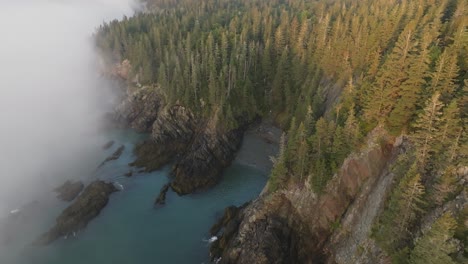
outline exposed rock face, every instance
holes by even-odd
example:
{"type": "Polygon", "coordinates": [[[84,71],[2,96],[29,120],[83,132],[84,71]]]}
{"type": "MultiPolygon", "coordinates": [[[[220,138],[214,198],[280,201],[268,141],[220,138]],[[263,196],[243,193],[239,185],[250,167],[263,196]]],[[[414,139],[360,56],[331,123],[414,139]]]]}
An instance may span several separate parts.
{"type": "MultiPolygon", "coordinates": [[[[267,200],[260,198],[255,201],[244,209],[233,210],[228,208],[223,218],[223,223],[224,229],[219,239],[213,243],[210,250],[212,258],[216,258],[221,257],[220,263],[257,263],[261,264],[278,263],[308,263],[310,257],[309,252],[301,250],[307,248],[310,235],[301,220],[294,208],[285,196],[279,195],[267,200]],[[225,215],[233,215],[230,218],[225,215]]],[[[216,231],[216,225],[212,227],[212,231],[216,231]]]]}
{"type": "Polygon", "coordinates": [[[243,131],[240,129],[223,134],[215,133],[205,133],[196,137],[192,143],[184,153],[174,167],[173,172],[174,179],[171,184],[172,189],[179,194],[187,194],[213,186],[220,180],[222,170],[228,166],[231,162],[242,141],[243,131]]]}
{"type": "Polygon", "coordinates": [[[144,167],[146,171],[151,171],[156,170],[169,163],[175,161],[175,164],[172,171],[173,179],[170,186],[176,192],[181,195],[208,188],[218,183],[223,169],[229,165],[239,147],[242,140],[243,132],[243,128],[226,132],[215,131],[205,126],[203,122],[195,118],[189,110],[182,106],[174,106],[159,114],[152,127],[152,131],[151,138],[136,147],[135,152],[137,159],[131,165],[140,167],[144,167]]]}
{"type": "Polygon", "coordinates": [[[160,110],[163,105],[162,99],[157,87],[142,87],[134,92],[128,91],[129,94],[115,110],[114,120],[123,125],[134,129],[140,132],[147,132],[151,131],[152,126],[157,117],[160,110]]]}
{"type": "Polygon", "coordinates": [[[175,156],[184,152],[195,133],[196,126],[197,124],[191,112],[181,106],[175,106],[160,114],[152,127],[151,139],[148,140],[140,144],[135,148],[135,152],[137,159],[131,164],[140,167],[145,167],[146,171],[153,171],[159,169],[166,164],[174,160],[175,156]]]}
{"type": "Polygon", "coordinates": [[[47,244],[51,243],[61,236],[64,236],[80,230],[86,227],[89,222],[98,215],[103,208],[107,205],[110,194],[117,190],[112,183],[106,183],[102,181],[95,181],[88,185],[80,196],[75,201],[73,204],[66,208],[56,220],[56,224],[46,233],[39,238],[36,242],[38,244],[47,244]]]}
{"type": "MultiPolygon", "coordinates": [[[[366,149],[349,157],[338,172],[329,183],[323,195],[318,196],[312,192],[309,187],[295,183],[290,183],[289,187],[271,194],[266,194],[253,202],[239,213],[240,223],[234,235],[230,235],[222,247],[212,250],[213,258],[221,257],[220,263],[322,263],[330,259],[329,252],[323,250],[334,230],[338,227],[343,216],[347,214],[349,208],[360,196],[362,192],[365,197],[363,189],[370,188],[380,179],[386,175],[385,171],[389,161],[396,152],[392,140],[381,132],[377,131],[371,136],[366,149]]],[[[223,240],[223,234],[219,240],[223,240]]]]}
{"type": "Polygon", "coordinates": [[[167,106],[158,87],[128,87],[127,96],[115,111],[115,120],[119,123],[142,132],[151,132],[150,139],[136,146],[134,153],[137,157],[131,165],[144,168],[147,172],[156,170],[171,162],[175,163],[172,171],[173,179],[170,186],[176,192],[181,195],[208,188],[218,183],[222,170],[230,164],[240,145],[245,127],[229,131],[221,131],[217,129],[215,123],[196,116],[188,109],[181,105],[167,106]]]}
{"type": "Polygon", "coordinates": [[[66,181],[64,184],[56,188],[54,191],[58,193],[57,199],[58,198],[67,202],[74,200],[83,189],[84,188],[84,184],[80,181],[76,182],[66,181]]]}

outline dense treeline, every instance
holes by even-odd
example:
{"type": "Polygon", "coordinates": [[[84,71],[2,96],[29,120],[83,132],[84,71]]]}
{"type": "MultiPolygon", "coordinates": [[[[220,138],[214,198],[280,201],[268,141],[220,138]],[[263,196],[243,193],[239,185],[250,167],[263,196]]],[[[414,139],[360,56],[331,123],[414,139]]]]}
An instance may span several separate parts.
{"type": "Polygon", "coordinates": [[[309,182],[313,191],[320,193],[349,153],[359,148],[363,138],[372,128],[380,125],[394,135],[407,134],[413,147],[396,165],[397,182],[384,211],[374,229],[376,239],[396,263],[424,263],[424,251],[439,246],[431,263],[449,263],[455,260],[452,237],[466,238],[466,229],[455,232],[467,216],[445,215],[435,222],[433,229],[415,242],[412,234],[421,216],[432,209],[450,200],[463,189],[458,168],[467,164],[466,118],[468,114],[467,79],[468,60],[467,5],[466,0],[337,0],[333,1],[279,0],[153,0],[149,2],[150,11],[103,25],[97,35],[97,43],[111,63],[129,60],[132,66],[131,80],[143,85],[157,84],[165,94],[169,104],[181,103],[202,117],[214,120],[218,127],[225,129],[235,128],[241,120],[245,121],[257,116],[269,116],[289,131],[284,137],[270,180],[270,191],[281,189],[289,182],[309,182]]]}

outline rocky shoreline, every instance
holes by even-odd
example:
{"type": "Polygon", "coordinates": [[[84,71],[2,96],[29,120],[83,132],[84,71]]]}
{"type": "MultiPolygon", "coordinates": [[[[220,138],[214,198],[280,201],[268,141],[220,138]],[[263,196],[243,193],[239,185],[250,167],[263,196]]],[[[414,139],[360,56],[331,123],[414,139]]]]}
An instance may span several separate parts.
{"type": "Polygon", "coordinates": [[[241,144],[246,125],[230,131],[224,131],[213,126],[210,121],[195,116],[189,109],[180,105],[166,106],[162,96],[157,87],[143,87],[133,91],[128,87],[127,98],[115,109],[115,121],[120,123],[121,125],[150,133],[150,138],[137,146],[134,151],[137,159],[129,165],[142,168],[148,173],[170,163],[174,164],[172,168],[170,186],[177,194],[182,195],[204,190],[217,184],[221,178],[223,170],[230,165],[241,144]]]}
{"type": "Polygon", "coordinates": [[[325,194],[319,196],[311,191],[307,186],[290,183],[288,187],[283,190],[272,193],[264,191],[260,197],[250,203],[239,208],[227,208],[222,218],[213,226],[211,233],[218,236],[218,240],[212,244],[210,251],[212,260],[218,260],[218,263],[292,263],[334,263],[334,256],[325,250],[327,242],[335,231],[335,226],[340,225],[340,220],[363,190],[367,190],[386,174],[386,169],[393,157],[398,151],[398,145],[393,145],[393,139],[385,135],[379,134],[370,137],[367,147],[360,152],[350,156],[328,185],[325,194]]]}

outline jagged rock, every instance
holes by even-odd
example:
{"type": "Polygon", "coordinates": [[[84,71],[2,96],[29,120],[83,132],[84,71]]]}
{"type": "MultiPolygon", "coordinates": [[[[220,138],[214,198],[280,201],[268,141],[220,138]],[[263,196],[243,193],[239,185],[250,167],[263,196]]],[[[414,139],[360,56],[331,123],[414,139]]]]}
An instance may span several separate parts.
{"type": "Polygon", "coordinates": [[[175,106],[160,115],[153,125],[151,139],[137,145],[134,152],[137,157],[137,159],[129,165],[140,167],[144,167],[147,172],[150,172],[159,169],[166,164],[174,160],[177,154],[184,152],[192,138],[195,132],[196,124],[192,113],[181,106],[175,106]]]}
{"type": "Polygon", "coordinates": [[[155,205],[165,205],[166,195],[168,191],[170,186],[169,184],[165,184],[161,189],[160,193],[155,201],[155,205]]]}
{"type": "Polygon", "coordinates": [[[114,111],[114,120],[123,125],[134,129],[140,132],[150,132],[153,124],[157,117],[163,105],[162,98],[157,87],[142,87],[128,93],[130,93],[114,111]]]}
{"type": "Polygon", "coordinates": [[[362,188],[367,184],[371,186],[381,177],[385,175],[384,171],[398,150],[393,147],[393,138],[386,136],[385,132],[374,132],[363,151],[351,155],[345,160],[341,168],[328,184],[323,194],[318,196],[306,185],[290,182],[286,188],[270,194],[265,193],[238,213],[240,221],[237,230],[224,241],[224,234],[217,240],[221,241],[211,251],[213,259],[221,258],[220,263],[324,263],[331,257],[323,249],[337,225],[350,206],[359,196],[363,192],[362,188]]]}
{"type": "Polygon", "coordinates": [[[106,163],[113,160],[117,160],[122,154],[125,148],[124,144],[123,146],[122,144],[113,154],[105,159],[98,167],[99,168],[103,166],[106,163]]]}
{"type": "MultiPolygon", "coordinates": [[[[212,259],[217,259],[221,258],[219,263],[254,263],[258,264],[281,263],[308,263],[309,253],[300,249],[306,248],[305,244],[309,236],[306,230],[302,230],[304,223],[300,223],[300,219],[288,200],[283,196],[278,196],[271,200],[265,201],[259,199],[234,211],[232,207],[227,209],[222,219],[223,223],[223,231],[218,240],[213,243],[210,249],[212,259]]],[[[210,231],[215,231],[219,226],[218,222],[210,231]]]]}
{"type": "Polygon", "coordinates": [[[247,203],[240,208],[235,206],[230,206],[226,208],[225,209],[223,214],[221,218],[211,227],[210,232],[211,236],[215,236],[218,235],[222,228],[227,226],[228,223],[233,220],[238,216],[239,211],[247,205],[247,203]]]}
{"type": "Polygon", "coordinates": [[[106,150],[113,146],[115,142],[114,140],[111,140],[109,141],[102,146],[102,149],[105,150],[106,150]]]}
{"type": "Polygon", "coordinates": [[[35,244],[44,245],[51,243],[60,237],[68,235],[78,231],[86,227],[89,222],[98,215],[108,202],[110,194],[117,190],[112,183],[106,183],[102,181],[94,181],[86,187],[82,193],[78,197],[73,204],[66,208],[56,220],[56,225],[40,237],[35,244]]]}
{"type": "Polygon", "coordinates": [[[225,133],[205,133],[197,136],[189,147],[180,158],[173,168],[172,174],[174,178],[171,184],[172,189],[177,193],[181,195],[191,193],[195,191],[202,190],[213,186],[219,182],[222,170],[226,168],[232,161],[236,152],[239,148],[242,141],[243,133],[243,129],[238,129],[225,133]]]}
{"type": "Polygon", "coordinates": [[[53,190],[58,193],[57,198],[61,199],[62,200],[70,202],[70,201],[74,200],[83,189],[84,188],[84,184],[80,181],[76,182],[72,182],[67,180],[65,183],[53,190]]]}
{"type": "Polygon", "coordinates": [[[117,120],[126,125],[141,131],[151,131],[151,138],[136,146],[134,152],[137,159],[128,165],[144,168],[148,172],[156,170],[171,162],[175,162],[172,172],[173,179],[171,183],[171,188],[180,195],[187,194],[213,186],[219,181],[222,170],[230,164],[242,140],[244,128],[230,131],[217,131],[215,123],[195,117],[192,112],[183,106],[179,105],[163,108],[163,101],[157,87],[142,87],[131,93],[125,101],[120,105],[116,111],[117,120]]]}
{"type": "Polygon", "coordinates": [[[180,195],[191,193],[198,190],[205,189],[214,185],[219,181],[222,170],[229,165],[239,147],[242,140],[243,129],[234,130],[226,133],[215,131],[211,131],[207,128],[203,128],[199,120],[198,122],[191,112],[182,106],[174,106],[159,115],[153,125],[152,134],[150,139],[136,146],[135,150],[136,160],[129,165],[140,167],[144,167],[146,171],[154,171],[175,160],[175,164],[171,173],[173,177],[171,184],[171,188],[180,195]]]}

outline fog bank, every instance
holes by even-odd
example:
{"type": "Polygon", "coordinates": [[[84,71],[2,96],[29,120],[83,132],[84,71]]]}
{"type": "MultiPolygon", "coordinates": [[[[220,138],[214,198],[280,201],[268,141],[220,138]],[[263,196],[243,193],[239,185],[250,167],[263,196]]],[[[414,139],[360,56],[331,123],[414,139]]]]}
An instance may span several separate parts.
{"type": "Polygon", "coordinates": [[[49,187],[52,183],[74,177],[70,171],[80,171],[80,167],[92,151],[100,142],[98,128],[102,115],[106,110],[101,102],[110,98],[104,87],[110,85],[98,77],[96,63],[97,57],[93,49],[92,34],[102,22],[132,14],[133,3],[128,0],[0,0],[0,79],[0,217],[31,200],[38,191],[49,187]]]}

